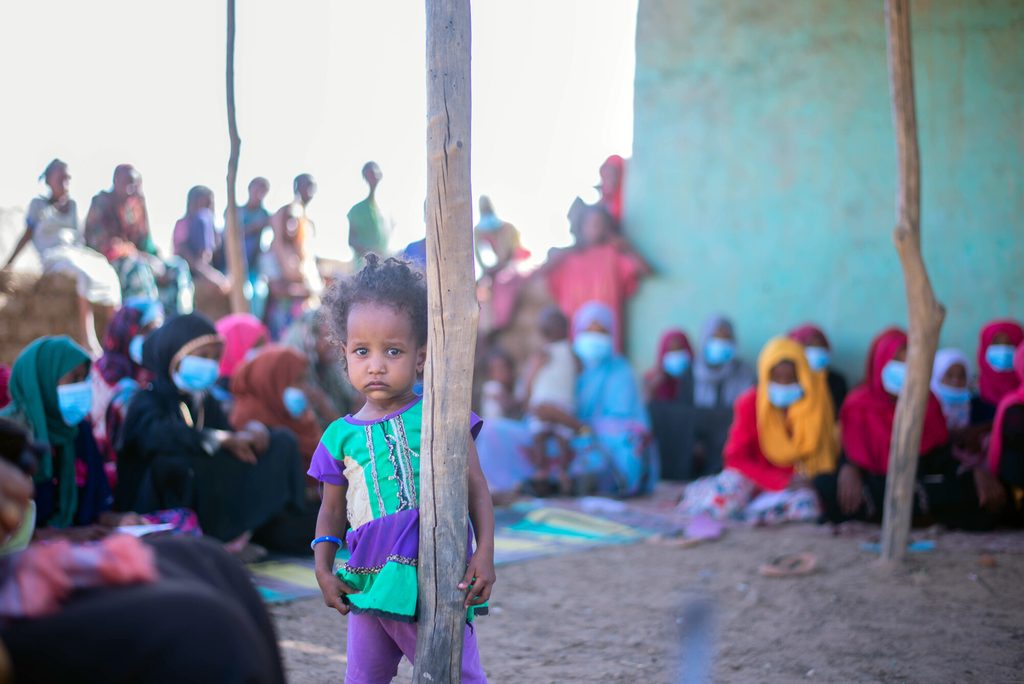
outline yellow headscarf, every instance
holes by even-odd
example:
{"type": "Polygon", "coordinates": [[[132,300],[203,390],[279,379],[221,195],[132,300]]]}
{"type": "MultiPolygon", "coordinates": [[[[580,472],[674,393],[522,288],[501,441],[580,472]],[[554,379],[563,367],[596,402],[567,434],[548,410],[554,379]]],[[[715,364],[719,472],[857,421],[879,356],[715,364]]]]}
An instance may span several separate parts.
{"type": "Polygon", "coordinates": [[[825,373],[812,371],[807,363],[802,345],[787,338],[774,338],[766,344],[759,356],[756,412],[760,448],[770,463],[780,466],[793,466],[802,476],[809,477],[834,471],[840,446],[836,430],[834,411],[825,373]],[[791,361],[796,367],[797,379],[805,395],[786,410],[771,405],[768,394],[769,377],[772,368],[782,361],[791,361]]]}

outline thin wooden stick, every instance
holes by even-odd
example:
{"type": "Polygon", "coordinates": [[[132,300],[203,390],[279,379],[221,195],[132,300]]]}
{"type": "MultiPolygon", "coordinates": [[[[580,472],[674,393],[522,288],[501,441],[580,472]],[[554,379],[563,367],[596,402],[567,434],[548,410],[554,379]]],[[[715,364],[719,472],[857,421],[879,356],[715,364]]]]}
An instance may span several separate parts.
{"type": "Polygon", "coordinates": [[[457,587],[466,569],[468,490],[467,472],[468,426],[478,309],[474,288],[470,170],[470,0],[426,0],[427,110],[428,117],[427,272],[430,318],[428,356],[425,372],[424,422],[421,444],[418,632],[413,682],[436,684],[461,682],[462,639],[465,625],[464,595],[457,587]]]}
{"type": "Polygon", "coordinates": [[[244,285],[247,278],[243,248],[243,243],[238,222],[236,187],[241,142],[238,134],[234,92],[235,15],[235,0],[227,0],[227,30],[226,85],[227,110],[230,150],[227,174],[227,200],[225,234],[225,245],[229,280],[231,284],[230,300],[232,312],[249,312],[249,305],[244,293],[244,285]]]}
{"type": "Polygon", "coordinates": [[[897,225],[893,234],[904,275],[908,308],[909,336],[905,385],[898,399],[890,450],[882,535],[881,561],[891,563],[901,561],[905,554],[913,507],[915,477],[924,419],[929,395],[929,382],[945,310],[935,297],[922,256],[920,225],[920,167],[914,93],[909,6],[908,0],[885,0],[889,72],[893,117],[898,154],[897,225]]]}

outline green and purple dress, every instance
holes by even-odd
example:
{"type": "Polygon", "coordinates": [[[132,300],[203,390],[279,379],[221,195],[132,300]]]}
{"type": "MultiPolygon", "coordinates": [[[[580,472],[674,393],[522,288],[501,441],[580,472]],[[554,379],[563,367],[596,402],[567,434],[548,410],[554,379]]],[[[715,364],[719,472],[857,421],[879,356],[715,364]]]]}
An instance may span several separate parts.
{"type": "MultiPolygon", "coordinates": [[[[417,567],[419,535],[419,501],[420,443],[422,420],[422,401],[418,399],[404,408],[375,421],[361,421],[348,415],[333,422],[326,430],[314,454],[308,474],[320,482],[347,487],[346,500],[349,529],[345,541],[350,553],[348,561],[336,571],[337,576],[359,592],[347,596],[353,611],[408,622],[415,621],[417,613],[417,567]]],[[[472,413],[469,432],[474,440],[482,425],[481,419],[472,413]]],[[[486,605],[468,610],[467,619],[486,613],[486,605]]],[[[467,545],[467,559],[472,554],[472,533],[471,529],[467,545]]]]}

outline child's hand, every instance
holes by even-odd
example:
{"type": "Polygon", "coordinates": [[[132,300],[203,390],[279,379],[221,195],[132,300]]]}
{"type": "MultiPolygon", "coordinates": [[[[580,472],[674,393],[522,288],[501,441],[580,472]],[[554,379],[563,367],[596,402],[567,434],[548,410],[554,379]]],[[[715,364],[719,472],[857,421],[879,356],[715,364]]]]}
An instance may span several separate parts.
{"type": "Polygon", "coordinates": [[[469,608],[486,602],[489,598],[496,579],[493,561],[493,554],[482,549],[478,548],[472,558],[462,581],[458,586],[459,589],[467,591],[465,607],[469,608]]]}
{"type": "Polygon", "coordinates": [[[343,600],[343,597],[350,594],[360,593],[353,588],[345,583],[332,572],[326,572],[319,569],[316,572],[316,578],[324,599],[325,605],[336,610],[343,615],[349,614],[350,608],[349,604],[343,600]]]}

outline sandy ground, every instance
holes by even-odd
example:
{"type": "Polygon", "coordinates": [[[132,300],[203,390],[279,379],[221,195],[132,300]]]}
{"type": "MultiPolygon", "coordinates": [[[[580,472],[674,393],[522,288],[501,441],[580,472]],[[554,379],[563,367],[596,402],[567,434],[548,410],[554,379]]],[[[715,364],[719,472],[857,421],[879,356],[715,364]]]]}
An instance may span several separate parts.
{"type": "MultiPolygon", "coordinates": [[[[879,568],[873,555],[859,549],[867,533],[859,529],[837,537],[824,527],[802,525],[768,529],[731,529],[723,539],[685,550],[651,543],[605,548],[500,567],[491,616],[480,619],[478,630],[483,663],[491,682],[676,682],[688,606],[710,603],[713,622],[714,682],[1024,682],[1024,555],[1001,553],[980,555],[990,543],[984,535],[938,535],[936,551],[915,555],[896,573],[879,568]],[[802,578],[770,579],[759,576],[758,567],[778,554],[812,551],[821,563],[817,572],[802,578]]],[[[345,620],[315,599],[273,607],[292,683],[343,682],[345,620]]],[[[405,662],[396,681],[408,681],[411,670],[405,662]]]]}

